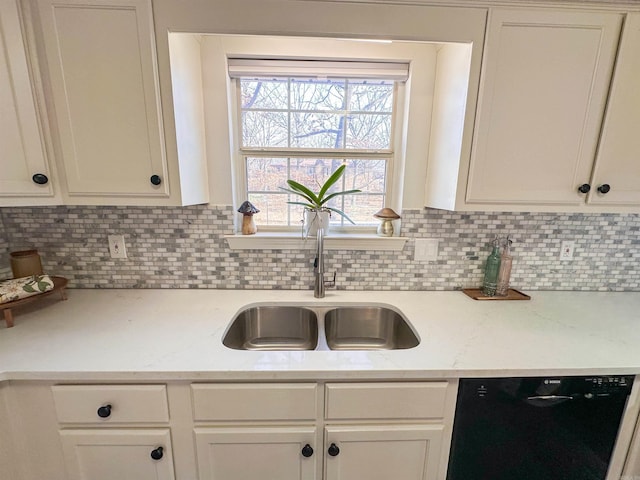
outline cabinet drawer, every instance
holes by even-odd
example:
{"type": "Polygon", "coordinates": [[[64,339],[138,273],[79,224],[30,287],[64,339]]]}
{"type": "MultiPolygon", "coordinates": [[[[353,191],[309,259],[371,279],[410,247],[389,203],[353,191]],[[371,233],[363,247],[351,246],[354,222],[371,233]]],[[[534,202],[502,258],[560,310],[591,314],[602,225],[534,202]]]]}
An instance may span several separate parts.
{"type": "Polygon", "coordinates": [[[53,395],[58,421],[62,423],[147,423],[168,422],[169,418],[166,389],[163,385],[59,385],[52,387],[53,395]]]}
{"type": "Polygon", "coordinates": [[[193,384],[192,389],[194,420],[199,421],[268,420],[314,420],[317,415],[317,384],[223,384],[219,385],[199,384],[193,384]]]}
{"type": "Polygon", "coordinates": [[[326,418],[335,420],[346,419],[410,419],[443,418],[444,412],[448,382],[429,382],[427,383],[373,383],[351,384],[326,384],[326,418]]]}

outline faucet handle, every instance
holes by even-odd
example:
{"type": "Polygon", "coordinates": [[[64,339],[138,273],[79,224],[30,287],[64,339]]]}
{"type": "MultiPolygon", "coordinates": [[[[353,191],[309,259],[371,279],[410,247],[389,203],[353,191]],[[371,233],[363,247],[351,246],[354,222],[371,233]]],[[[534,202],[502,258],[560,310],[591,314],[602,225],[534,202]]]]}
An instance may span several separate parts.
{"type": "Polygon", "coordinates": [[[323,279],[325,286],[330,287],[335,287],[336,283],[336,272],[333,273],[333,277],[331,280],[327,280],[323,279]]]}

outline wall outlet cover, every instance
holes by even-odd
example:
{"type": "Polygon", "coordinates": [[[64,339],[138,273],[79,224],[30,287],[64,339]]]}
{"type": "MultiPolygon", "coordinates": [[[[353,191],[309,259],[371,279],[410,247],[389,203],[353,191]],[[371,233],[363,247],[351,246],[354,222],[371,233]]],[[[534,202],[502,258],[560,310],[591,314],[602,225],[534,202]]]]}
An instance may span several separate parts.
{"type": "Polygon", "coordinates": [[[108,241],[110,254],[111,258],[115,258],[126,259],[127,257],[126,248],[124,239],[124,235],[108,235],[108,241]]]}
{"type": "Polygon", "coordinates": [[[568,261],[573,260],[575,248],[575,241],[563,241],[562,243],[559,257],[561,261],[568,261]]]}
{"type": "Polygon", "coordinates": [[[414,261],[436,261],[438,256],[438,251],[439,239],[423,239],[417,238],[415,240],[414,261]]]}

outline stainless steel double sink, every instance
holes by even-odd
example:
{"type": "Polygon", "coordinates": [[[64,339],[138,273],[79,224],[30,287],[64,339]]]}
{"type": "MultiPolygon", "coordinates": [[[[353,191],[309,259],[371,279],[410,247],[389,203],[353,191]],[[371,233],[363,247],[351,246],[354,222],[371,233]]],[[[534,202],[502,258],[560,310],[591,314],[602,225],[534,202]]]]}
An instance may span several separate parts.
{"type": "Polygon", "coordinates": [[[277,305],[257,305],[249,306],[238,313],[231,322],[223,338],[223,344],[231,349],[244,350],[384,350],[407,349],[417,346],[420,341],[413,328],[401,312],[390,306],[377,305],[371,306],[350,305],[330,306],[308,306],[279,304],[277,305]]]}

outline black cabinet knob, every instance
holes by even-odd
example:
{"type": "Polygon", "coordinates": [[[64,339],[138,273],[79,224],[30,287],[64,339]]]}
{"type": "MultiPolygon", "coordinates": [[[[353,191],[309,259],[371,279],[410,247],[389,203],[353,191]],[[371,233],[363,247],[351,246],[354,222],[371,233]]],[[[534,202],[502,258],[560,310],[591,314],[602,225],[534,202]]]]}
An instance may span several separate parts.
{"type": "Polygon", "coordinates": [[[584,184],[580,186],[579,185],[578,190],[579,192],[585,194],[589,192],[591,188],[592,187],[588,184],[584,184]]]}
{"type": "Polygon", "coordinates": [[[98,408],[97,413],[97,415],[101,418],[108,418],[111,414],[112,405],[108,404],[98,408]]]}
{"type": "Polygon", "coordinates": [[[158,175],[152,175],[150,178],[150,182],[154,185],[156,186],[161,184],[162,180],[160,176],[158,175]]]}
{"type": "Polygon", "coordinates": [[[328,450],[328,454],[331,456],[337,456],[340,452],[340,450],[337,445],[334,444],[336,443],[332,443],[329,447],[328,450]]]}
{"type": "Polygon", "coordinates": [[[312,456],[314,452],[312,447],[308,444],[307,444],[302,448],[301,452],[304,457],[308,457],[307,458],[312,456]]]}
{"type": "Polygon", "coordinates": [[[155,449],[151,451],[150,455],[153,460],[160,460],[163,456],[163,447],[160,446],[155,449]]]}
{"type": "Polygon", "coordinates": [[[605,194],[609,192],[611,188],[609,184],[603,184],[599,186],[597,190],[602,194],[605,194]]]}
{"type": "Polygon", "coordinates": [[[32,181],[37,184],[39,185],[43,185],[47,184],[49,180],[47,176],[45,174],[37,173],[32,176],[32,181]]]}

